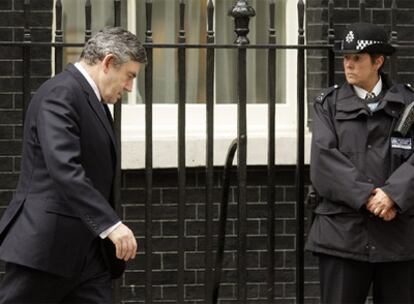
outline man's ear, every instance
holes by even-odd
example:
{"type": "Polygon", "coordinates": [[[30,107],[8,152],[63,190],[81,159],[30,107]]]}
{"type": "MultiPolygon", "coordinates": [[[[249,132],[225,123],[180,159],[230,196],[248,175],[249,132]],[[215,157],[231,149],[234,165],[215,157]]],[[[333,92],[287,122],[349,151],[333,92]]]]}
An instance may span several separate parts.
{"type": "Polygon", "coordinates": [[[104,72],[106,73],[109,69],[112,64],[113,66],[114,56],[113,54],[107,54],[103,59],[101,62],[101,66],[102,66],[104,72]]]}

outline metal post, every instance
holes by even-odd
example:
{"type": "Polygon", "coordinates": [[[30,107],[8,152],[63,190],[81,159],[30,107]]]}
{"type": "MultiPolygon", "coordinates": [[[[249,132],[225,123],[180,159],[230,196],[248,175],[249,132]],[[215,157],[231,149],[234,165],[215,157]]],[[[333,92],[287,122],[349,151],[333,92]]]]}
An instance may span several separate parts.
{"type": "Polygon", "coordinates": [[[91,29],[91,19],[92,9],[91,0],[86,0],[85,5],[85,42],[89,40],[91,37],[92,32],[91,29]]]}
{"type": "Polygon", "coordinates": [[[359,5],[359,18],[360,22],[367,22],[368,20],[366,10],[366,4],[365,0],[360,0],[359,5]]]}
{"type": "Polygon", "coordinates": [[[186,154],[185,135],[186,99],[186,53],[185,44],[186,40],[184,27],[185,21],[185,0],[180,0],[179,7],[180,23],[178,40],[179,44],[178,53],[178,68],[179,90],[178,113],[178,180],[179,184],[178,189],[178,224],[179,228],[178,235],[178,289],[177,293],[178,299],[178,303],[184,303],[184,268],[185,234],[185,218],[186,196],[186,162],[185,158],[186,154]]]}
{"type": "MultiPolygon", "coordinates": [[[[153,49],[147,46],[146,50],[148,62],[145,71],[145,116],[146,134],[145,147],[146,189],[145,220],[145,259],[146,263],[145,270],[145,303],[152,303],[152,208],[153,174],[153,103],[153,49]]],[[[147,44],[151,44],[153,42],[152,33],[152,0],[146,0],[146,36],[145,40],[147,44]]]]}
{"type": "Polygon", "coordinates": [[[246,0],[238,0],[229,12],[230,16],[234,17],[235,21],[235,32],[237,35],[235,42],[239,46],[238,51],[238,82],[237,86],[238,96],[238,227],[238,252],[237,256],[238,296],[239,303],[246,303],[247,296],[246,289],[247,272],[246,269],[246,233],[247,229],[246,216],[246,195],[247,155],[247,137],[246,114],[246,50],[245,45],[249,44],[249,39],[246,37],[249,32],[249,25],[250,17],[255,16],[255,10],[250,6],[246,0]]]}
{"type": "MultiPolygon", "coordinates": [[[[215,50],[212,48],[208,48],[206,55],[207,66],[206,69],[206,121],[207,125],[206,144],[206,194],[205,217],[206,215],[205,230],[206,245],[205,252],[205,295],[206,303],[212,303],[213,301],[212,277],[213,253],[212,247],[213,229],[213,194],[214,172],[214,98],[214,72],[215,50]]],[[[208,25],[207,32],[207,44],[214,44],[215,40],[213,17],[214,17],[214,5],[212,0],[209,0],[207,7],[207,21],[208,25]]]]}
{"type": "MultiPolygon", "coordinates": [[[[22,124],[24,124],[25,117],[27,109],[31,96],[31,84],[30,80],[31,76],[31,45],[25,44],[22,49],[23,53],[23,85],[22,108],[22,124]]],[[[23,39],[25,43],[30,43],[31,41],[30,18],[29,19],[30,13],[30,0],[24,0],[24,37],[23,39]]]]}
{"type": "MultiPolygon", "coordinates": [[[[114,132],[116,141],[117,157],[117,162],[114,181],[113,190],[115,209],[118,215],[122,215],[121,194],[121,178],[122,174],[121,169],[121,165],[122,161],[121,156],[121,124],[122,102],[120,99],[114,106],[113,110],[114,120],[113,127],[114,125],[114,132]]],[[[91,37],[91,2],[87,0],[85,9],[86,17],[86,21],[85,42],[91,37]]],[[[113,295],[114,299],[114,303],[121,303],[121,279],[114,280],[114,291],[113,295]]],[[[120,18],[120,2],[115,0],[114,3],[114,17],[115,22],[114,26],[119,26],[120,18]]]]}
{"type": "MultiPolygon", "coordinates": [[[[335,32],[333,24],[334,10],[334,2],[333,0],[329,0],[328,7],[328,30],[327,41],[329,45],[333,45],[334,44],[335,36],[335,32]]],[[[334,78],[335,76],[335,55],[332,48],[328,50],[328,63],[327,67],[328,71],[328,82],[329,86],[333,86],[335,82],[334,78]]]]}
{"type": "MultiPolygon", "coordinates": [[[[267,193],[268,214],[267,223],[267,239],[268,261],[267,294],[268,303],[270,304],[274,302],[275,289],[275,272],[274,268],[275,264],[274,260],[275,248],[275,127],[276,79],[276,49],[269,49],[268,52],[268,148],[267,193]]],[[[270,19],[269,26],[269,44],[276,44],[275,15],[275,0],[269,0],[269,15],[270,19]]]]}
{"type": "MultiPolygon", "coordinates": [[[[297,88],[297,154],[296,177],[296,214],[297,218],[296,235],[296,299],[297,303],[304,303],[304,173],[304,106],[305,68],[304,56],[305,57],[303,48],[297,50],[297,77],[298,81],[297,88]]],[[[304,16],[305,6],[303,0],[298,0],[298,21],[299,25],[298,34],[298,45],[304,45],[304,16]]]]}
{"type": "MultiPolygon", "coordinates": [[[[391,8],[391,34],[390,43],[394,46],[398,44],[397,22],[397,7],[396,0],[393,0],[391,8]]],[[[392,80],[397,82],[398,80],[398,64],[397,55],[395,54],[391,56],[389,65],[390,75],[392,80]]]]}
{"type": "MultiPolygon", "coordinates": [[[[56,0],[55,8],[56,12],[56,19],[55,42],[57,43],[63,43],[62,19],[62,5],[61,0],[56,0]]],[[[55,74],[59,74],[62,70],[63,62],[62,64],[63,48],[62,46],[56,46],[55,49],[55,74]]]]}

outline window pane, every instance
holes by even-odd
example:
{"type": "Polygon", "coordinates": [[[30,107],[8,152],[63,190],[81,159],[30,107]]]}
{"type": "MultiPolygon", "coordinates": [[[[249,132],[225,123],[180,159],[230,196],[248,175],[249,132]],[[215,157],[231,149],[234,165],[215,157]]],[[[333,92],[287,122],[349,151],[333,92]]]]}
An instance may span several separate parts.
{"type": "MultiPolygon", "coordinates": [[[[153,87],[153,101],[156,103],[176,103],[178,99],[178,78],[177,74],[178,62],[178,53],[176,49],[166,48],[156,48],[153,52],[153,87]]],[[[165,0],[153,0],[152,21],[153,43],[177,43],[179,32],[179,1],[165,0]]],[[[186,97],[188,103],[196,103],[205,102],[205,50],[195,49],[186,49],[186,97]]],[[[207,0],[188,0],[186,3],[185,20],[186,42],[193,44],[206,43],[206,14],[205,9],[207,5],[207,0]]],[[[141,41],[145,41],[146,20],[145,3],[142,1],[136,5],[136,33],[141,41]]],[[[142,82],[138,85],[143,89],[144,83],[142,82]]]]}
{"type": "MultiPolygon", "coordinates": [[[[64,42],[79,43],[83,43],[85,40],[85,1],[62,0],[63,15],[62,18],[62,25],[64,32],[64,42]]],[[[92,12],[92,16],[91,25],[93,33],[105,26],[110,26],[114,25],[114,4],[113,0],[91,0],[92,12]]],[[[69,63],[73,63],[77,61],[81,52],[81,48],[69,47],[65,47],[63,54],[63,63],[65,67],[69,63]]]]}
{"type": "MultiPolygon", "coordinates": [[[[178,97],[178,79],[177,70],[178,66],[177,49],[159,48],[154,50],[153,71],[154,80],[153,85],[153,99],[155,103],[177,103],[178,97]]],[[[215,93],[216,103],[237,103],[237,50],[221,49],[216,49],[215,60],[215,93]]],[[[179,0],[153,0],[152,30],[154,43],[174,43],[178,42],[179,18],[179,0]]],[[[186,49],[186,103],[204,103],[206,99],[206,49],[186,49]]],[[[248,49],[247,54],[247,99],[249,103],[267,103],[267,50],[258,50],[248,49]]],[[[187,0],[185,16],[186,43],[201,44],[206,43],[207,7],[208,0],[187,0]]],[[[85,28],[85,1],[62,0],[64,37],[64,42],[84,42],[85,28]]],[[[215,32],[217,44],[230,44],[235,40],[234,21],[232,17],[228,16],[228,10],[234,5],[234,0],[215,0],[215,32]]],[[[249,2],[256,10],[256,17],[251,18],[249,38],[252,44],[268,43],[269,27],[268,1],[259,0],[250,0],[249,2]]],[[[92,33],[106,26],[114,24],[114,0],[92,0],[92,33]]],[[[134,1],[136,13],[127,15],[128,11],[127,3],[133,3],[128,1],[122,1],[122,8],[121,25],[127,28],[127,18],[135,18],[131,24],[135,24],[136,28],[131,30],[137,34],[141,41],[145,42],[146,20],[145,1],[134,1]]],[[[278,104],[286,102],[286,50],[277,50],[277,79],[276,96],[278,104]]],[[[286,28],[286,3],[282,0],[276,0],[276,20],[277,44],[285,44],[286,28]]],[[[64,65],[78,60],[82,48],[64,48],[64,65]]],[[[142,103],[143,99],[140,92],[130,95],[129,103],[142,103]]],[[[138,80],[139,91],[144,92],[144,73],[140,73],[138,80]]]]}
{"type": "MultiPolygon", "coordinates": [[[[154,68],[153,98],[155,103],[176,103],[178,99],[178,82],[177,71],[178,59],[176,50],[166,49],[154,49],[154,68]]],[[[215,67],[215,86],[217,103],[237,103],[237,50],[217,49],[215,67]]],[[[153,43],[176,43],[178,39],[179,21],[179,1],[165,0],[154,0],[152,14],[153,43]]],[[[186,49],[186,103],[205,103],[206,49],[186,49]]],[[[247,50],[247,79],[248,83],[247,98],[249,103],[267,103],[267,50],[247,50]]],[[[199,44],[206,43],[207,0],[186,0],[185,24],[186,38],[186,43],[199,44]]],[[[217,44],[226,44],[231,43],[235,40],[234,25],[234,19],[228,16],[228,10],[234,5],[234,0],[215,1],[215,31],[217,44]]],[[[268,43],[269,24],[268,2],[261,0],[252,0],[248,2],[255,8],[258,16],[251,19],[249,38],[252,44],[257,43],[268,43]]],[[[285,51],[279,50],[277,54],[277,102],[285,102],[285,51]]],[[[277,0],[276,5],[276,14],[278,43],[285,43],[285,5],[283,0],[277,0]]],[[[136,32],[141,40],[145,41],[145,3],[141,2],[136,7],[136,32]]],[[[143,80],[138,87],[143,88],[143,80]]]]}

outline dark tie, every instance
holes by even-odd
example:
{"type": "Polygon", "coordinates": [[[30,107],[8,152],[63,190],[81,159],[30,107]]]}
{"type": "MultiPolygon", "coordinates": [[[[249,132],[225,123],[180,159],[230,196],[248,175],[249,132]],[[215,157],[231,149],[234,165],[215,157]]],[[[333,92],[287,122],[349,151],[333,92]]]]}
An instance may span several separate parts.
{"type": "Polygon", "coordinates": [[[113,119],[108,106],[107,104],[101,102],[101,104],[103,108],[107,118],[113,128],[113,119]]]}
{"type": "Polygon", "coordinates": [[[370,102],[374,100],[376,96],[375,97],[375,93],[370,93],[368,92],[365,97],[365,100],[368,102],[370,102]]]}

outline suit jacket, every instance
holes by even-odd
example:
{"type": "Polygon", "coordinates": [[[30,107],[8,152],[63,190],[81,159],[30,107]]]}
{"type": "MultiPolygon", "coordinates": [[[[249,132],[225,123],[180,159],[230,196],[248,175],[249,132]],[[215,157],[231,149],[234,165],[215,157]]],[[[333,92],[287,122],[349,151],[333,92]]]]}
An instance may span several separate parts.
{"type": "MultiPolygon", "coordinates": [[[[86,255],[93,241],[99,238],[99,234],[120,220],[113,207],[111,191],[116,167],[116,152],[114,134],[108,117],[89,84],[75,66],[69,65],[67,69],[46,82],[40,87],[30,103],[25,120],[21,171],[16,193],[0,221],[0,259],[44,271],[68,277],[72,277],[80,273],[86,255]]],[[[116,258],[114,246],[107,239],[102,242],[104,257],[113,277],[119,276],[124,271],[124,263],[116,258]]]]}

